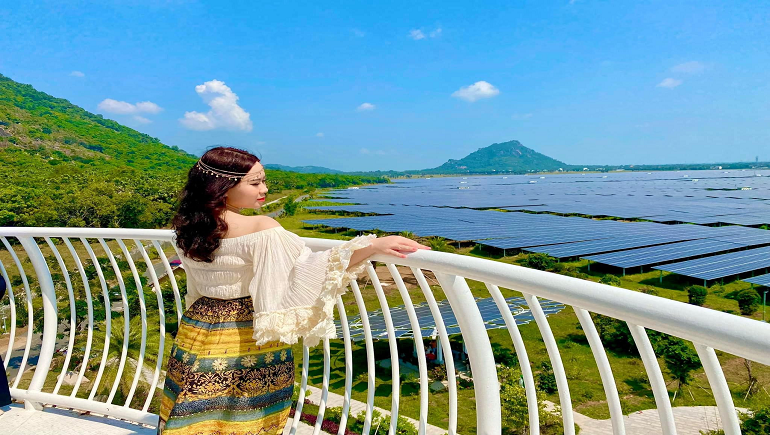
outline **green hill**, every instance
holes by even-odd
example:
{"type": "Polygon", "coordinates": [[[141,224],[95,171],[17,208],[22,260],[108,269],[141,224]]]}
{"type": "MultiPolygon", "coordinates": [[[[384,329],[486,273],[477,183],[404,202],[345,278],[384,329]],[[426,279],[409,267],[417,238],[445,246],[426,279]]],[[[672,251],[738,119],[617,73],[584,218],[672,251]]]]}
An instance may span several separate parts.
{"type": "Polygon", "coordinates": [[[517,173],[524,173],[532,171],[551,171],[568,167],[565,163],[544,155],[524,146],[516,140],[502,143],[496,143],[478,150],[459,160],[451,159],[439,167],[419,171],[423,173],[450,174],[508,172],[517,173]]]}
{"type": "MultiPolygon", "coordinates": [[[[173,214],[176,198],[184,183],[187,171],[198,158],[178,148],[165,145],[157,139],[80,108],[63,99],[56,98],[0,75],[0,180],[0,226],[72,226],[154,228],[166,226],[173,214]]],[[[268,169],[268,176],[271,180],[271,193],[278,193],[285,189],[312,189],[318,187],[342,187],[357,184],[387,182],[384,178],[329,174],[302,174],[268,169]]]]}

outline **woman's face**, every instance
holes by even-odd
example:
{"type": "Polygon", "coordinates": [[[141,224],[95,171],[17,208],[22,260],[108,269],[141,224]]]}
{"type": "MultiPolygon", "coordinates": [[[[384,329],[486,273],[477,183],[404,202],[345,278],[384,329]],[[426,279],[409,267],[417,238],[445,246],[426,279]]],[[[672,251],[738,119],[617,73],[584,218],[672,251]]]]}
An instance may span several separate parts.
{"type": "Polygon", "coordinates": [[[263,167],[258,161],[238,184],[231,188],[227,193],[227,203],[234,207],[243,208],[259,208],[264,204],[268,189],[265,183],[265,173],[263,167]]]}

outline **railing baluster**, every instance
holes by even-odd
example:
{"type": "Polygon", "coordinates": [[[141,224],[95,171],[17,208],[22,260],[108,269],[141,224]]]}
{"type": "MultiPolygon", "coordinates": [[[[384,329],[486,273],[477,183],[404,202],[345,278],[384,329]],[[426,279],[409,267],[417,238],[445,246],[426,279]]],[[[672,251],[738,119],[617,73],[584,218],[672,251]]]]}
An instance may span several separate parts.
{"type": "Polygon", "coordinates": [[[447,374],[449,397],[449,410],[448,435],[456,435],[457,427],[457,383],[455,365],[450,343],[443,318],[432,291],[421,269],[414,267],[410,267],[425,297],[434,320],[441,344],[444,358],[444,362],[447,374]]]}
{"type": "Polygon", "coordinates": [[[468,353],[474,381],[474,391],[476,399],[477,423],[477,433],[486,435],[501,434],[501,414],[500,389],[493,353],[485,326],[476,302],[465,279],[459,276],[436,272],[435,275],[448,299],[454,312],[461,330],[468,353]]]}
{"type": "Polygon", "coordinates": [[[115,379],[108,397],[106,403],[111,404],[114,397],[120,385],[123,372],[126,362],[130,336],[130,318],[129,307],[125,285],[120,268],[110,248],[103,238],[97,238],[107,255],[117,279],[121,293],[121,297],[123,306],[124,331],[121,355],[115,379]]]}
{"type": "Polygon", "coordinates": [[[92,295],[90,289],[90,284],[83,264],[73,245],[67,237],[62,237],[63,240],[75,262],[83,283],[86,295],[88,328],[85,348],[80,370],[72,391],[69,397],[76,397],[78,391],[84,377],[90,355],[92,344],[94,326],[93,313],[93,306],[92,295]]]}
{"type": "MultiPolygon", "coordinates": [[[[107,364],[109,349],[111,342],[111,304],[109,296],[109,289],[100,264],[90,244],[85,237],[81,237],[80,240],[87,252],[94,266],[98,276],[102,290],[104,302],[105,316],[105,337],[101,361],[96,377],[93,382],[88,400],[94,400],[100,382],[107,364]]],[[[84,359],[84,364],[87,362],[84,359]]]]}
{"type": "Polygon", "coordinates": [[[8,346],[5,357],[3,360],[4,369],[7,369],[10,358],[14,347],[16,331],[16,307],[14,295],[10,279],[4,265],[0,260],[0,272],[7,285],[7,294],[9,298],[9,304],[11,308],[10,330],[8,346]]]}
{"type": "Polygon", "coordinates": [[[400,400],[400,362],[394,328],[389,306],[377,274],[372,264],[368,262],[366,269],[374,288],[381,307],[388,337],[388,341],[390,353],[392,386],[391,409],[389,435],[393,435],[396,431],[400,400]]]}
{"type": "Polygon", "coordinates": [[[181,318],[184,311],[181,302],[181,298],[176,279],[171,266],[160,244],[157,240],[152,240],[152,244],[158,253],[171,284],[174,296],[177,315],[177,325],[181,324],[181,318]]]}
{"type": "Polygon", "coordinates": [[[11,388],[17,388],[24,372],[30,351],[34,327],[34,309],[32,303],[32,296],[26,273],[15,251],[3,235],[0,239],[10,254],[20,274],[25,291],[27,305],[26,303],[28,321],[27,324],[27,336],[24,353],[14,381],[11,388]]]}
{"type": "Polygon", "coordinates": [[[663,435],[674,435],[677,433],[668,393],[664,379],[658,362],[646,331],[643,327],[627,322],[628,326],[644,364],[653,393],[655,400],[663,432],[663,435]]]}
{"type": "Polygon", "coordinates": [[[554,336],[546,317],[536,296],[526,293],[522,293],[535,320],[544,342],[553,370],[558,390],[565,435],[575,435],[574,420],[570,392],[565,370],[554,336]]]}
{"type": "Polygon", "coordinates": [[[399,291],[405,306],[412,330],[417,353],[420,378],[420,414],[418,432],[420,435],[424,435],[426,431],[428,407],[428,396],[429,390],[428,381],[427,366],[423,341],[419,322],[410,295],[396,266],[388,262],[387,267],[399,291]]]}
{"type": "Polygon", "coordinates": [[[299,426],[301,419],[301,415],[304,404],[307,388],[309,361],[309,348],[303,344],[303,359],[301,381],[295,413],[290,431],[290,435],[295,435],[299,426]]]}
{"type": "MultiPolygon", "coordinates": [[[[50,368],[57,338],[57,304],[54,286],[49,268],[38,245],[33,237],[18,237],[19,241],[25,250],[35,270],[43,302],[44,315],[43,336],[38,359],[32,379],[26,391],[41,392],[50,368]]],[[[26,400],[25,408],[42,410],[42,403],[26,400]]],[[[34,327],[30,323],[30,330],[34,327]]]]}
{"type": "Polygon", "coordinates": [[[165,354],[165,309],[162,297],[162,294],[158,278],[152,261],[140,240],[134,240],[135,244],[142,256],[144,261],[147,266],[147,270],[150,276],[154,293],[155,293],[159,312],[159,341],[156,359],[156,365],[154,373],[142,411],[147,411],[155,394],[165,354]]]}
{"type": "Polygon", "coordinates": [[[74,293],[68,269],[58,249],[53,242],[50,237],[45,237],[44,239],[54,255],[62,272],[67,290],[70,309],[70,324],[69,337],[66,357],[56,384],[51,394],[57,394],[63,382],[66,375],[74,348],[75,333],[76,327],[76,310],[74,297],[74,293]]]}
{"type": "Polygon", "coordinates": [[[362,324],[364,331],[365,345],[367,357],[367,396],[366,409],[362,435],[368,435],[371,429],[372,416],[374,404],[375,382],[374,373],[375,375],[375,362],[373,346],[373,340],[368,315],[362,295],[357,283],[354,279],[350,284],[358,307],[362,324]]]}
{"type": "Polygon", "coordinates": [[[345,308],[341,297],[337,297],[336,304],[338,310],[343,337],[345,360],[345,388],[343,400],[342,414],[340,419],[338,435],[344,435],[347,423],[350,407],[352,388],[353,369],[352,352],[352,345],[350,337],[350,331],[345,308]]]}
{"type": "Polygon", "coordinates": [[[617,388],[610,364],[599,336],[594,323],[589,312],[581,308],[573,307],[582,328],[588,341],[598,367],[609,409],[614,434],[619,435],[624,435],[625,431],[624,418],[618,393],[617,388]]]}
{"type": "Polygon", "coordinates": [[[537,392],[530,362],[524,342],[515,319],[507,303],[498,286],[488,283],[484,283],[492,296],[502,316],[514,346],[522,373],[527,401],[529,425],[529,431],[530,435],[539,435],[540,431],[539,418],[539,407],[537,399],[537,392]]]}
{"type": "Polygon", "coordinates": [[[726,435],[741,435],[740,423],[724,374],[714,349],[698,343],[693,343],[702,363],[714,396],[722,422],[722,428],[726,435]]]}
{"type": "Polygon", "coordinates": [[[144,362],[146,348],[147,334],[147,313],[142,282],[137,269],[130,252],[121,238],[116,240],[123,253],[124,257],[128,263],[135,282],[136,290],[140,306],[141,331],[139,355],[136,364],[136,369],[129,392],[124,403],[124,407],[129,407],[135,393],[141,374],[144,362]]]}
{"type": "Polygon", "coordinates": [[[330,348],[328,339],[323,339],[323,372],[321,398],[318,405],[319,409],[317,416],[316,423],[314,427],[313,435],[319,435],[321,430],[327,402],[329,389],[330,363],[330,348]]]}

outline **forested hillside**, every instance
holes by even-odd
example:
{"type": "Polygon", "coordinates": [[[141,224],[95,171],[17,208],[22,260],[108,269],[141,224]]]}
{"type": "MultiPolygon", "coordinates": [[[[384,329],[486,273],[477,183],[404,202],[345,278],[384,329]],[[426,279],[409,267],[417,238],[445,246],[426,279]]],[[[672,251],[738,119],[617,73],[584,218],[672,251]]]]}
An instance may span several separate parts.
{"type": "MultiPolygon", "coordinates": [[[[178,148],[166,146],[157,139],[80,108],[63,99],[56,98],[0,75],[0,207],[0,226],[69,226],[155,228],[166,226],[172,217],[177,195],[183,185],[187,171],[198,158],[178,148]]],[[[319,187],[341,187],[350,185],[387,182],[384,178],[328,174],[302,174],[268,169],[272,194],[287,189],[303,189],[319,187]]]]}

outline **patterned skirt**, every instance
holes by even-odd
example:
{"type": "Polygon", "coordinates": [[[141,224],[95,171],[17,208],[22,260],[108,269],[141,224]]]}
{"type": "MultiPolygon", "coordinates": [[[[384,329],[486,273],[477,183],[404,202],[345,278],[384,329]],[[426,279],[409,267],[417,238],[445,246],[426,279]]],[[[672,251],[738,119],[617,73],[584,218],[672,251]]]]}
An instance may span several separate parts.
{"type": "Polygon", "coordinates": [[[203,297],[199,299],[184,313],[170,356],[161,404],[158,433],[168,435],[244,435],[281,434],[289,416],[294,383],[294,364],[291,346],[278,342],[257,346],[253,338],[253,305],[250,297],[228,300],[215,299],[203,297]]]}

